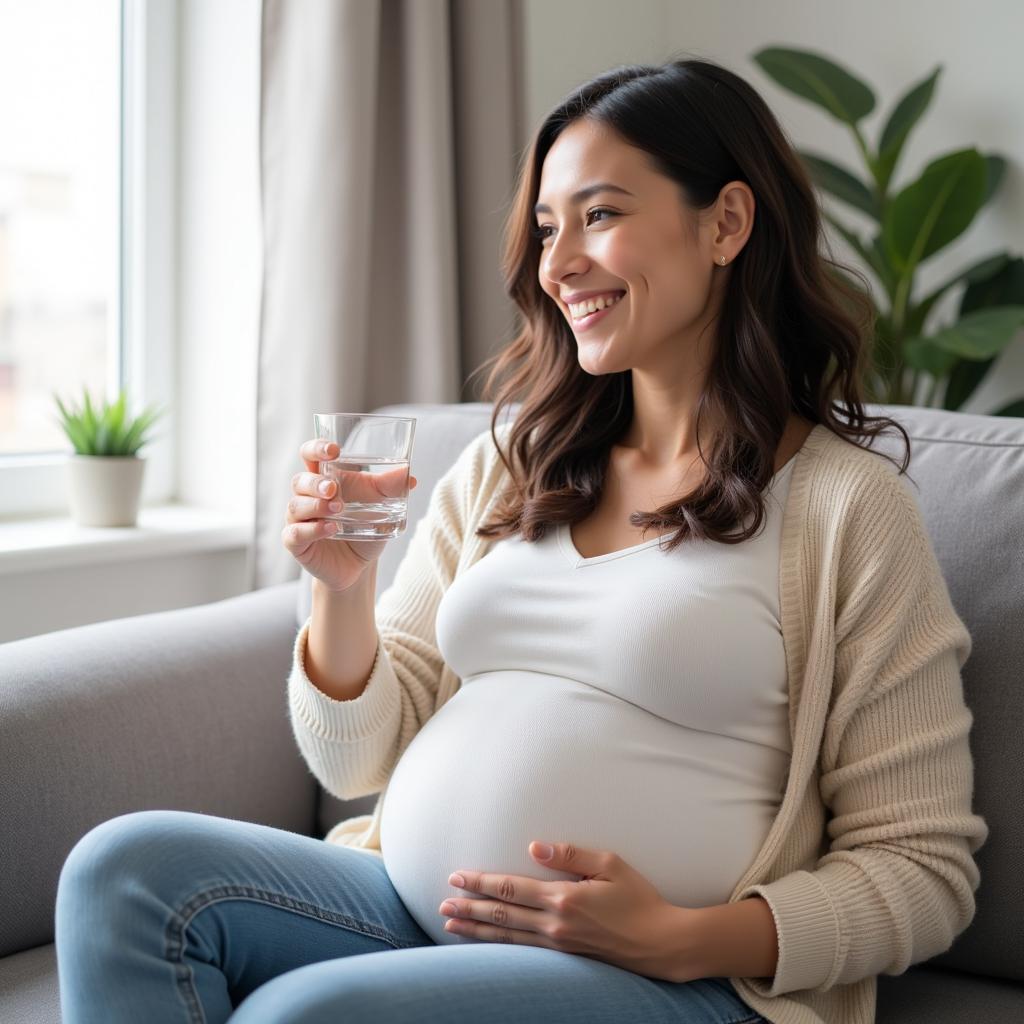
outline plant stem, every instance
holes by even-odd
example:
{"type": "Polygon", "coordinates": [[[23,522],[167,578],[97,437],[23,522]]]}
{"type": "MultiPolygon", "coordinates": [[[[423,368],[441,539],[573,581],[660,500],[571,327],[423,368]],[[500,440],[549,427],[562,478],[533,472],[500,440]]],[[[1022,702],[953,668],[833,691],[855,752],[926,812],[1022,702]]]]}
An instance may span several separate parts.
{"type": "Polygon", "coordinates": [[[911,381],[910,392],[910,405],[914,402],[915,397],[917,393],[919,381],[920,371],[919,369],[914,369],[911,381]]]}
{"type": "Polygon", "coordinates": [[[868,167],[875,185],[875,191],[877,196],[878,188],[877,176],[875,172],[875,164],[862,133],[856,124],[850,124],[855,140],[868,167]]]}
{"type": "MultiPolygon", "coordinates": [[[[910,300],[913,289],[914,271],[901,273],[895,288],[891,314],[891,320],[893,331],[893,345],[897,368],[896,379],[902,384],[905,364],[901,347],[906,336],[906,322],[910,300]]],[[[915,370],[911,392],[905,404],[913,404],[917,381],[917,372],[915,370]]],[[[897,404],[904,404],[901,394],[897,404]]]]}

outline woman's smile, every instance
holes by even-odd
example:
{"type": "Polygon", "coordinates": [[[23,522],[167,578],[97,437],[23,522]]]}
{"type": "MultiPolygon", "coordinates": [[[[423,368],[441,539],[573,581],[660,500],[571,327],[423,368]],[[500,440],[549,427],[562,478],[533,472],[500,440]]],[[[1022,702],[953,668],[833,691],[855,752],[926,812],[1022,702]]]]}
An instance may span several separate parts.
{"type": "Polygon", "coordinates": [[[583,316],[579,318],[571,317],[571,323],[574,330],[578,332],[589,329],[592,325],[606,317],[615,311],[625,301],[625,295],[623,295],[611,305],[595,311],[591,313],[587,313],[583,316]]]}

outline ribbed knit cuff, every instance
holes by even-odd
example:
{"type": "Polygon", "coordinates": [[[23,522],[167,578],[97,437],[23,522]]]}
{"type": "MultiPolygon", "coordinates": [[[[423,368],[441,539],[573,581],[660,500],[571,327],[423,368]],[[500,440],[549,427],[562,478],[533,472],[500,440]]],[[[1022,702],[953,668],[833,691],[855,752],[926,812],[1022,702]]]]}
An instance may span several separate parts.
{"type": "Polygon", "coordinates": [[[288,683],[288,696],[291,713],[317,737],[330,741],[351,742],[364,740],[379,733],[401,713],[400,685],[379,637],[373,668],[364,692],[354,700],[338,701],[326,695],[309,680],[305,670],[305,656],[311,619],[307,619],[296,637],[293,654],[293,664],[288,683]]]}
{"type": "Polygon", "coordinates": [[[832,974],[839,948],[839,920],[826,890],[810,871],[797,870],[771,883],[748,886],[737,895],[737,900],[757,894],[767,901],[772,911],[778,936],[778,957],[775,977],[769,986],[763,980],[745,979],[764,997],[775,997],[787,993],[822,986],[832,974]]]}

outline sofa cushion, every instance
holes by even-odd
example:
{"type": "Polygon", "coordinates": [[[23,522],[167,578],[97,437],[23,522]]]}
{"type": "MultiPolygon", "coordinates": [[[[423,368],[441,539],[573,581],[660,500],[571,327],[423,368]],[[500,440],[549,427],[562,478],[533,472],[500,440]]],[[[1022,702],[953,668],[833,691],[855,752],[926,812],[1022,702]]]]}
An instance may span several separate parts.
{"type": "Polygon", "coordinates": [[[0,1021],[21,1024],[61,1024],[61,1016],[55,944],[51,943],[0,958],[0,1021]]]}
{"type": "Polygon", "coordinates": [[[981,1022],[1024,1020],[1024,986],[1013,982],[984,978],[951,970],[936,969],[934,959],[926,965],[917,966],[898,976],[880,975],[878,981],[876,1024],[977,1024],[981,1022]]]}
{"type": "Polygon", "coordinates": [[[293,621],[296,583],[292,581],[208,604],[89,624],[0,644],[0,807],[3,823],[0,842],[0,956],[53,940],[55,898],[61,867],[74,844],[96,824],[126,812],[153,808],[184,809],[268,825],[312,835],[319,787],[297,749],[287,716],[285,689],[295,631],[293,621]]]}

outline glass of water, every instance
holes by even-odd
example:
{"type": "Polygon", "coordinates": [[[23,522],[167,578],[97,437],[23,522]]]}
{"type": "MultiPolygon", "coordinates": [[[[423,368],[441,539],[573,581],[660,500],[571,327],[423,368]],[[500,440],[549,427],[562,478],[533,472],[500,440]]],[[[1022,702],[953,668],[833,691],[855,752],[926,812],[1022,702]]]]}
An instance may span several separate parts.
{"type": "Polygon", "coordinates": [[[335,442],[340,450],[337,459],[318,462],[321,475],[336,482],[337,488],[331,499],[343,502],[343,510],[325,517],[338,523],[337,531],[326,539],[353,540],[376,540],[398,536],[406,529],[410,466],[416,418],[372,414],[333,413],[313,415],[316,435],[319,439],[335,442]]]}

